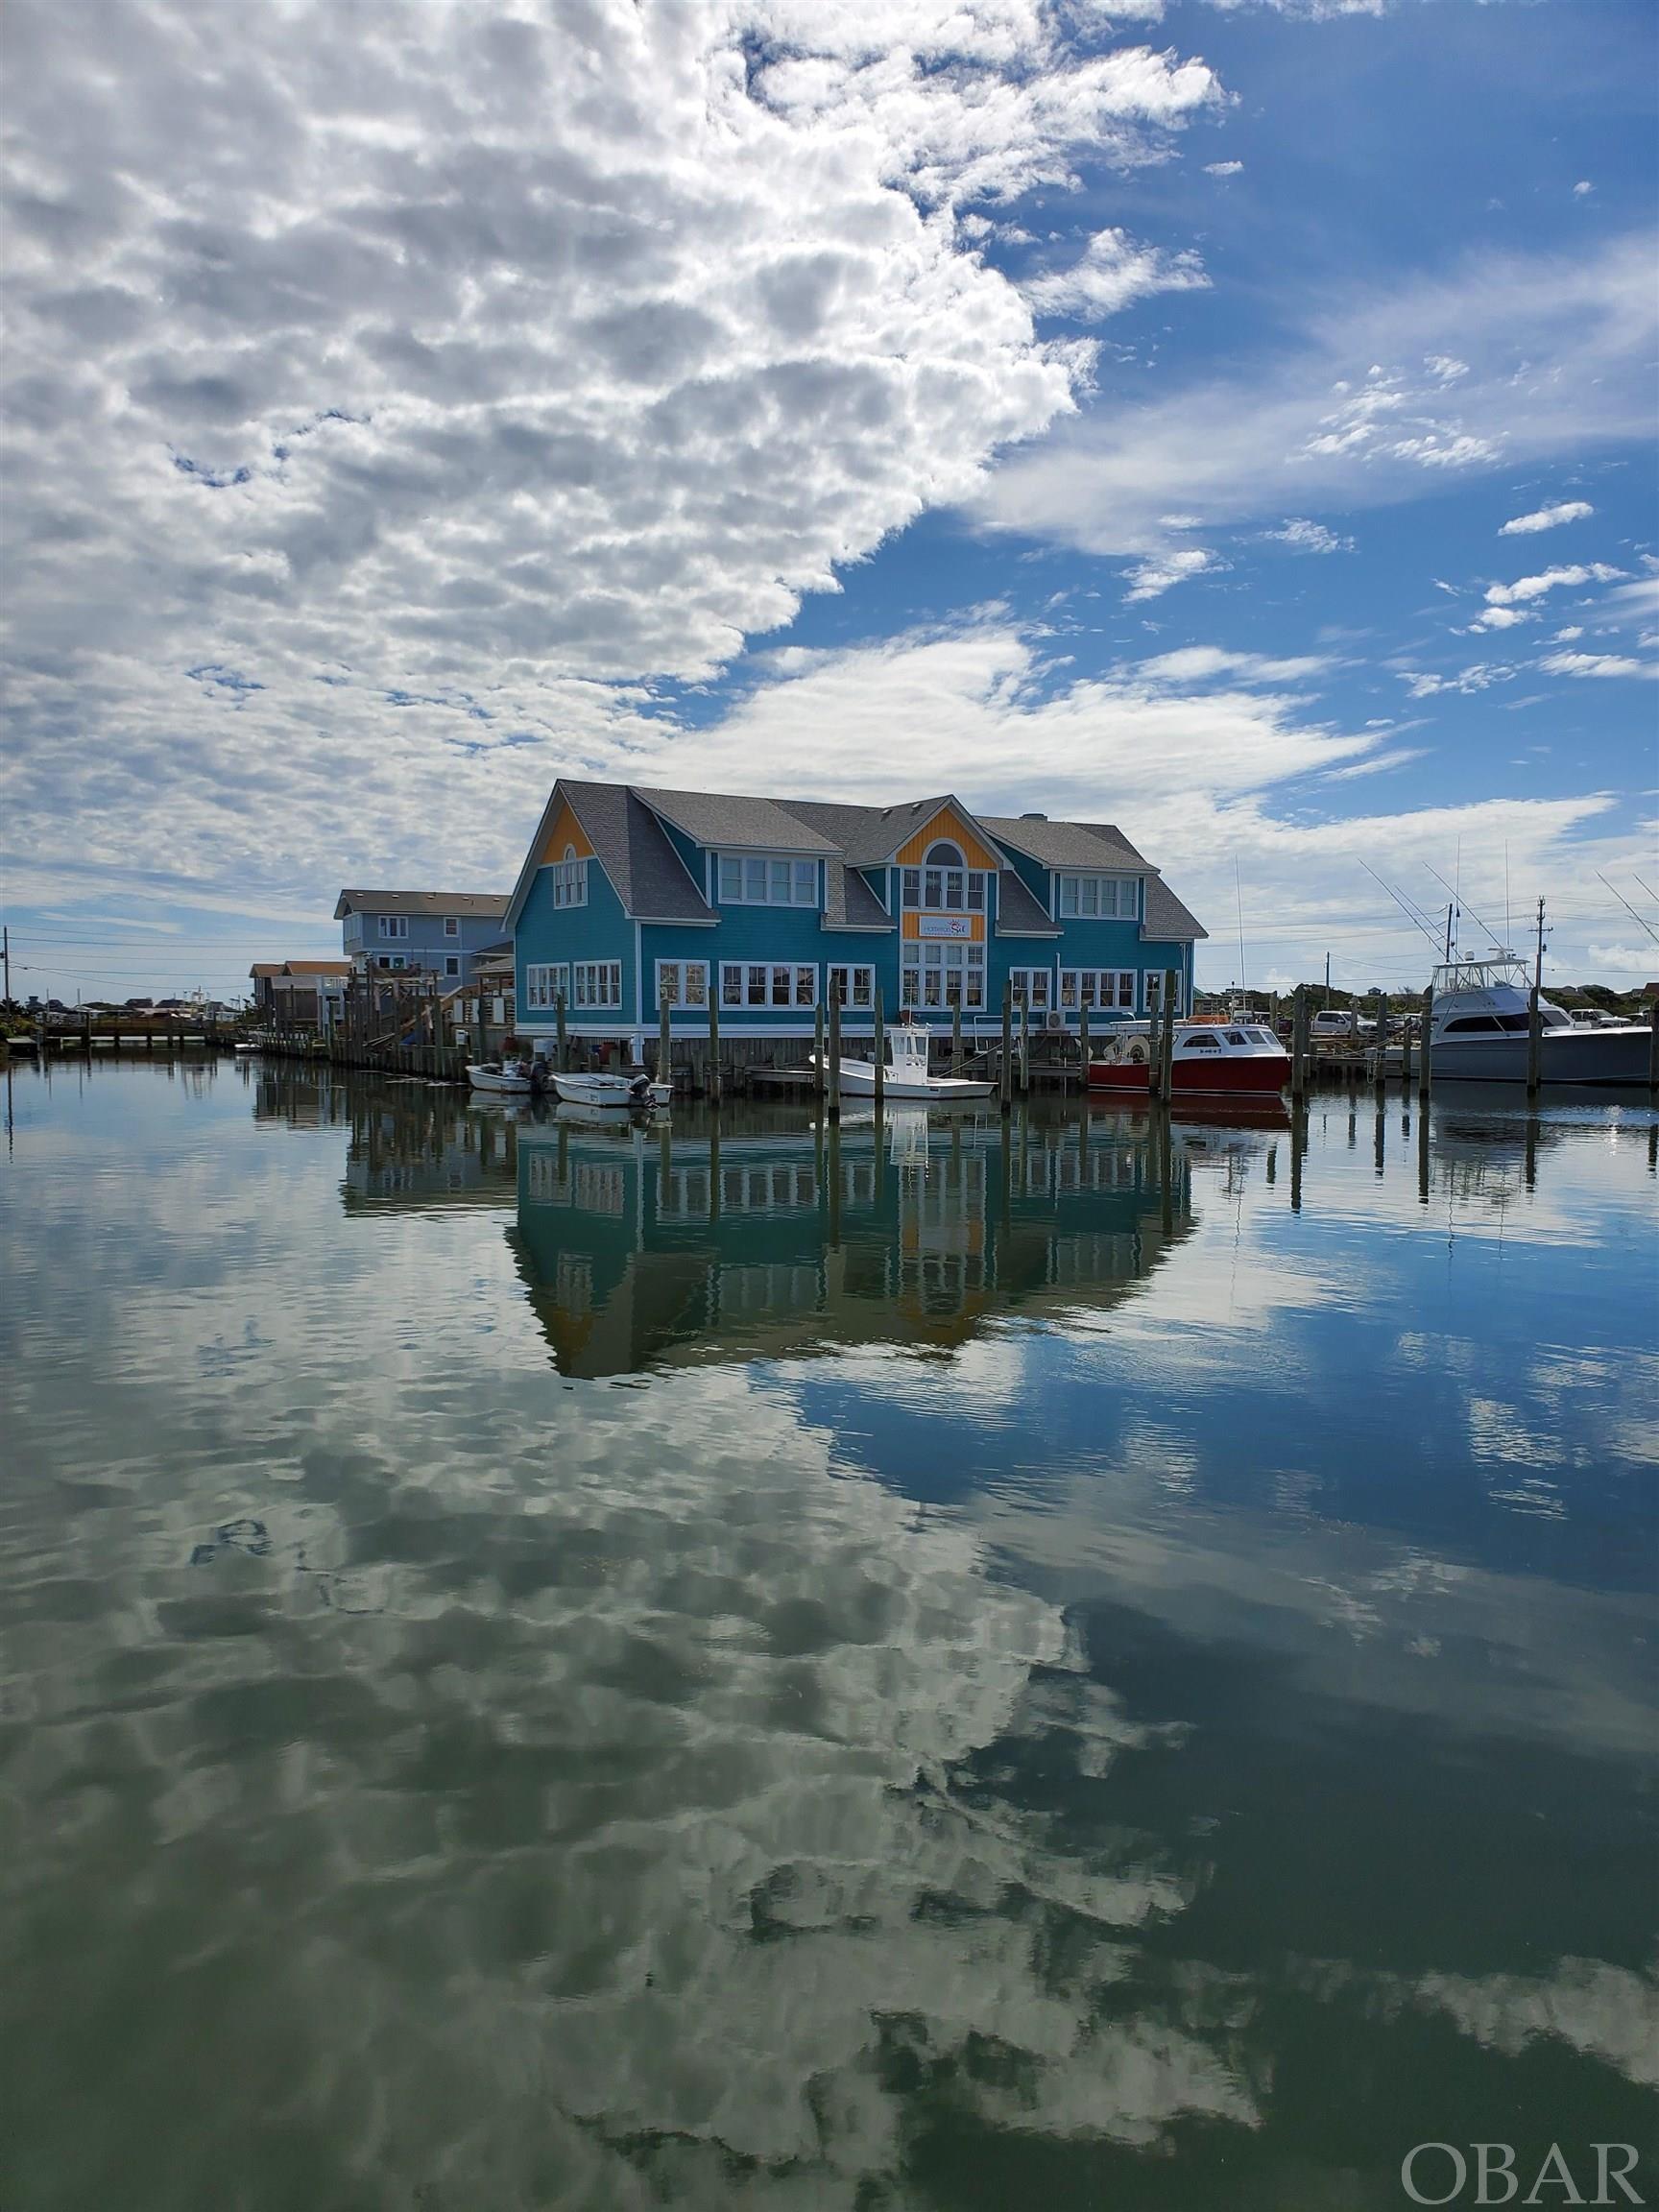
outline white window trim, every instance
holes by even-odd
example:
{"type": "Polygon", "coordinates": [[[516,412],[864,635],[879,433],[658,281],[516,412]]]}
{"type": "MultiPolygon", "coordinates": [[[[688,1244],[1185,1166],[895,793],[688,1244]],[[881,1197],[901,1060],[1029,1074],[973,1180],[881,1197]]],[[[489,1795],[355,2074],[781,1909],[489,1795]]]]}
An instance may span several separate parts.
{"type": "Polygon", "coordinates": [[[459,977],[461,974],[462,962],[459,954],[446,954],[445,958],[445,977],[459,977]]]}
{"type": "Polygon", "coordinates": [[[876,984],[876,970],[874,964],[834,962],[827,965],[825,982],[825,1002],[827,1006],[835,1000],[837,994],[833,979],[838,976],[845,978],[839,997],[843,1012],[873,1014],[876,984]],[[864,978],[864,998],[860,1001],[856,997],[858,977],[864,978]]]}
{"type": "Polygon", "coordinates": [[[455,917],[445,917],[444,922],[444,935],[445,939],[458,939],[461,934],[461,927],[459,918],[455,917]]]}
{"type": "Polygon", "coordinates": [[[711,855],[716,904],[787,906],[812,912],[822,907],[818,859],[797,854],[720,851],[711,855]],[[772,868],[781,864],[789,869],[789,895],[783,899],[773,895],[772,868]],[[758,866],[765,870],[765,887],[763,896],[751,896],[747,883],[748,867],[758,866]],[[723,870],[729,866],[737,869],[738,891],[728,891],[722,880],[723,870]],[[810,892],[802,897],[806,870],[810,870],[810,892]]]}
{"type": "Polygon", "coordinates": [[[570,1003],[568,963],[533,963],[525,966],[525,1004],[527,1010],[556,1010],[560,997],[564,997],[567,1011],[570,1003]]]}
{"type": "Polygon", "coordinates": [[[622,1003],[622,964],[619,960],[573,961],[571,977],[574,1005],[580,1010],[619,1011],[622,1003]]]}
{"type": "Polygon", "coordinates": [[[1054,971],[1047,967],[1017,967],[1009,969],[1009,981],[1013,987],[1012,1003],[1017,1011],[1022,1004],[1028,1004],[1033,1012],[1046,1014],[1056,1004],[1054,971]],[[1041,984],[1040,994],[1033,991],[1033,984],[1041,984]]]}
{"type": "Polygon", "coordinates": [[[961,1003],[965,1014],[981,1014],[986,1010],[987,970],[984,943],[968,940],[902,940],[901,970],[901,1004],[902,1009],[948,1013],[955,1002],[950,998],[947,980],[952,974],[962,977],[961,1003]],[[928,996],[926,979],[935,975],[939,977],[938,997],[928,996]]]}
{"type": "Polygon", "coordinates": [[[664,968],[673,969],[679,979],[675,996],[670,1000],[670,1013],[689,1012],[703,1017],[707,1014],[710,982],[710,963],[706,959],[659,960],[655,964],[653,1009],[660,1011],[662,999],[664,968]],[[693,970],[702,974],[703,991],[700,999],[685,997],[685,986],[693,970]]]}
{"type": "Polygon", "coordinates": [[[1061,967],[1059,1007],[1070,1020],[1080,1012],[1083,1003],[1082,977],[1094,977],[1094,995],[1090,1009],[1091,1013],[1132,1015],[1136,1011],[1140,973],[1134,969],[1061,967]],[[1113,993],[1108,1000],[1102,996],[1102,979],[1110,979],[1113,993]],[[1128,985],[1127,998],[1121,996],[1124,982],[1128,985]]]}
{"type": "MultiPolygon", "coordinates": [[[[1141,1009],[1144,1014],[1152,1011],[1157,992],[1161,991],[1164,970],[1149,968],[1141,972],[1141,1009]]],[[[1176,970],[1175,1015],[1177,1019],[1184,1018],[1188,1012],[1187,1001],[1188,995],[1186,978],[1183,971],[1176,970]]]]}
{"type": "Polygon", "coordinates": [[[1134,922],[1140,918],[1140,878],[1128,875],[1065,870],[1056,873],[1053,912],[1055,919],[1066,922],[1079,921],[1134,922]],[[1097,908],[1100,889],[1112,885],[1116,909],[1111,913],[1082,913],[1082,885],[1086,882],[1095,884],[1097,908]],[[1072,887],[1075,903],[1069,911],[1065,902],[1067,887],[1072,887]]]}
{"type": "Polygon", "coordinates": [[[406,940],[409,934],[408,917],[401,915],[383,914],[378,917],[378,937],[382,940],[406,940]]]}
{"type": "Polygon", "coordinates": [[[584,906],[588,903],[588,860],[576,854],[573,846],[567,845],[562,860],[548,865],[553,903],[557,910],[584,906]]]}
{"type": "Polygon", "coordinates": [[[904,866],[899,869],[902,911],[982,913],[986,910],[987,871],[961,866],[926,865],[904,866]],[[937,886],[938,896],[930,899],[927,892],[937,886]],[[951,898],[952,890],[960,895],[951,898]]]}
{"type": "Polygon", "coordinates": [[[820,973],[816,964],[801,961],[770,961],[755,960],[721,962],[719,982],[721,1013],[778,1014],[813,1010],[819,1001],[820,973]],[[748,997],[750,971],[764,970],[767,978],[765,1001],[757,1004],[748,997]],[[777,976],[781,973],[789,977],[789,996],[781,1004],[775,998],[777,976]],[[798,975],[808,974],[811,978],[811,997],[805,998],[798,998],[798,975]],[[728,995],[728,976],[739,977],[739,995],[734,998],[728,995]]]}

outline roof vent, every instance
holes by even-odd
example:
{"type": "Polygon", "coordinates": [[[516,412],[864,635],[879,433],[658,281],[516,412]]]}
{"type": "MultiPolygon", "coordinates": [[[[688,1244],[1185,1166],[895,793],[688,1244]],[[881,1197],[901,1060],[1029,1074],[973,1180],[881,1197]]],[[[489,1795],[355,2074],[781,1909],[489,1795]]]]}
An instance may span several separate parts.
{"type": "Polygon", "coordinates": [[[1028,811],[1022,813],[1020,819],[1023,821],[1046,821],[1048,818],[1046,813],[1039,811],[1028,811]]]}

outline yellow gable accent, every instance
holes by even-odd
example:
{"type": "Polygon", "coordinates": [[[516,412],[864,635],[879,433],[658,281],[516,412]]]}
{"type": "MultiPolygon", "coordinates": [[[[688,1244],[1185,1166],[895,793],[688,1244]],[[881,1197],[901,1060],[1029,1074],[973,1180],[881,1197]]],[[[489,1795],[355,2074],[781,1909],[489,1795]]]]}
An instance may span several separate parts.
{"type": "Polygon", "coordinates": [[[953,808],[946,806],[939,809],[926,825],[901,847],[896,856],[899,865],[919,866],[924,863],[926,851],[935,842],[943,839],[955,843],[964,854],[970,868],[996,872],[1001,863],[974,833],[953,808]]]}
{"type": "Polygon", "coordinates": [[[572,847],[576,858],[592,858],[595,852],[567,803],[563,805],[540,856],[539,865],[555,864],[564,860],[566,846],[572,847]]]}

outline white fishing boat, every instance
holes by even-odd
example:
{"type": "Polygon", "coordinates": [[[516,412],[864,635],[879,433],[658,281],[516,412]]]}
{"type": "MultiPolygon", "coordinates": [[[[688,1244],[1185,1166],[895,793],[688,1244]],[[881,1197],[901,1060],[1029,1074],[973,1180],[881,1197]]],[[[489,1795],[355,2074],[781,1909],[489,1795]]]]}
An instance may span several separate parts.
{"type": "Polygon", "coordinates": [[[468,1065],[467,1075],[473,1090],[489,1094],[529,1096],[533,1088],[533,1077],[529,1065],[522,1063],[487,1062],[468,1065]]]}
{"type": "Polygon", "coordinates": [[[669,1106],[672,1099],[672,1085],[656,1081],[644,1072],[567,1072],[550,1070],[548,1079],[561,1100],[568,1104],[601,1110],[625,1111],[669,1106]]]}
{"type": "MultiPolygon", "coordinates": [[[[905,1023],[889,1031],[890,1058],[882,1069],[884,1100],[947,1104],[990,1096],[997,1086],[990,1080],[932,1075],[928,1070],[929,1033],[925,1027],[905,1023]]],[[[839,1091],[844,1095],[875,1097],[877,1070],[873,1059],[840,1059],[839,1091]]],[[[816,1055],[808,1055],[809,1064],[816,1067],[816,1055]]]]}
{"type": "MultiPolygon", "coordinates": [[[[1435,969],[1430,1046],[1431,1076],[1436,1080],[1525,1083],[1527,1077],[1529,988],[1524,962],[1511,952],[1499,952],[1482,959],[1454,960],[1435,969]]],[[[1568,1014],[1540,995],[1540,1082],[1547,1084],[1584,1086],[1640,1085],[1647,1082],[1652,1033],[1647,1023],[1627,1022],[1591,1028],[1575,1024],[1568,1014]]]]}

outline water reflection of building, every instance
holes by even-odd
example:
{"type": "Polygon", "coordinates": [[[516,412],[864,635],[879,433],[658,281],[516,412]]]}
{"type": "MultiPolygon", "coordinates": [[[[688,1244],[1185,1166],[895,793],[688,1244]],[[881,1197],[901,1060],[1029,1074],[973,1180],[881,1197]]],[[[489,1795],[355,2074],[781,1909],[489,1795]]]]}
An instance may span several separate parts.
{"type": "Polygon", "coordinates": [[[827,1344],[899,1342],[946,1350],[967,1341],[988,1316],[1115,1302],[1149,1272],[1190,1224],[1190,1177],[1182,1146],[1161,1147],[1144,1123],[1119,1118],[945,1123],[897,1114],[826,1132],[806,1124],[780,1130],[775,1113],[768,1120],[611,1132],[556,1120],[518,1130],[516,1254],[560,1370],[585,1378],[627,1372],[650,1363],[806,1352],[827,1344]]]}

